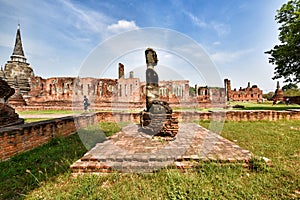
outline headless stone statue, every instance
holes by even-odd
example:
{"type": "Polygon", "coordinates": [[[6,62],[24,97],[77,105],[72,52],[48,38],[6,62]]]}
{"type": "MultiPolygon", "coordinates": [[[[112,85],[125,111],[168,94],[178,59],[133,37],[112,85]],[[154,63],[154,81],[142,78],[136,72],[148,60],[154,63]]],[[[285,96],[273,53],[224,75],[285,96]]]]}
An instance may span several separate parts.
{"type": "Polygon", "coordinates": [[[154,69],[154,66],[156,66],[158,62],[157,55],[156,53],[153,49],[149,48],[145,50],[146,64],[147,62],[146,78],[146,112],[161,114],[162,113],[166,113],[171,114],[172,110],[169,106],[167,102],[159,100],[159,83],[158,85],[159,80],[158,75],[154,69]]]}
{"type": "Polygon", "coordinates": [[[158,100],[159,96],[159,91],[158,80],[159,82],[158,76],[154,69],[154,66],[156,66],[158,61],[157,58],[156,52],[153,49],[149,48],[145,51],[146,63],[147,63],[146,78],[146,106],[147,110],[145,111],[149,112],[153,104],[154,99],[155,100],[158,100]]]}
{"type": "Polygon", "coordinates": [[[154,69],[154,66],[156,66],[158,61],[156,52],[153,49],[149,48],[145,50],[146,64],[147,62],[146,78],[146,109],[140,113],[140,123],[143,130],[147,132],[156,136],[160,136],[175,137],[178,131],[178,121],[176,117],[172,115],[172,110],[168,103],[164,101],[159,100],[159,80],[158,75],[154,69]]]}

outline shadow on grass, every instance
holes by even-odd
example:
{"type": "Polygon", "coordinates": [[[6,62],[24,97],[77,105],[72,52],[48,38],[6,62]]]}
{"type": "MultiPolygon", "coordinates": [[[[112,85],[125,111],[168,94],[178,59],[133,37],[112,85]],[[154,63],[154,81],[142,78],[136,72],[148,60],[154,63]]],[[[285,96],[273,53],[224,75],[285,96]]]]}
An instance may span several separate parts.
{"type": "Polygon", "coordinates": [[[111,136],[116,133],[120,131],[121,129],[122,128],[130,123],[131,122],[121,122],[117,123],[113,122],[101,122],[98,124],[89,126],[89,127],[82,129],[78,130],[78,133],[82,142],[83,143],[87,150],[89,150],[94,147],[97,143],[100,143],[106,140],[108,138],[107,137],[111,136]]]}
{"type": "Polygon", "coordinates": [[[104,132],[99,128],[95,126],[93,126],[86,129],[82,129],[78,130],[78,134],[82,142],[82,143],[85,147],[88,150],[92,149],[97,143],[100,143],[106,140],[106,136],[104,132]]]}
{"type": "Polygon", "coordinates": [[[0,199],[23,199],[28,192],[40,186],[41,182],[53,179],[59,174],[68,173],[70,165],[82,156],[86,151],[86,150],[77,134],[74,134],[65,138],[57,138],[44,145],[27,152],[14,156],[9,160],[4,162],[0,162],[0,199]]]}

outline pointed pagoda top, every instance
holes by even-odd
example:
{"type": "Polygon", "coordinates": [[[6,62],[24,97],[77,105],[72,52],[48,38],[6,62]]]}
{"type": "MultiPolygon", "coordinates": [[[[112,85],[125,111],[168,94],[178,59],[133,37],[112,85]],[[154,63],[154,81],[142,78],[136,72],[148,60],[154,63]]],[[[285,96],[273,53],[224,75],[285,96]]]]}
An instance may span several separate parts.
{"type": "Polygon", "coordinates": [[[18,28],[17,30],[15,44],[12,56],[11,55],[11,60],[14,61],[22,62],[26,62],[26,60],[23,49],[22,45],[20,29],[20,24],[18,24],[18,28]]]}
{"type": "Polygon", "coordinates": [[[279,81],[277,81],[277,89],[280,89],[279,81]]]}

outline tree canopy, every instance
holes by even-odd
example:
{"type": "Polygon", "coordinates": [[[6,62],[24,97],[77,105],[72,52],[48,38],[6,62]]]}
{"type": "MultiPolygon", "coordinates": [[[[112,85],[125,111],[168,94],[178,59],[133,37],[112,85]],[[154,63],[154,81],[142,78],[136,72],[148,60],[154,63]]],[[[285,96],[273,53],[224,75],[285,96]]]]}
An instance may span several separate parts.
{"type": "Polygon", "coordinates": [[[286,91],[290,89],[298,89],[298,88],[297,84],[291,83],[284,85],[282,88],[283,91],[286,91]]]}
{"type": "Polygon", "coordinates": [[[289,82],[300,83],[300,0],[290,0],[280,8],[277,12],[275,19],[281,25],[279,28],[279,35],[278,37],[281,43],[281,44],[276,45],[270,50],[265,52],[266,54],[270,54],[269,63],[275,65],[275,74],[273,79],[284,78],[285,82],[289,82]]]}

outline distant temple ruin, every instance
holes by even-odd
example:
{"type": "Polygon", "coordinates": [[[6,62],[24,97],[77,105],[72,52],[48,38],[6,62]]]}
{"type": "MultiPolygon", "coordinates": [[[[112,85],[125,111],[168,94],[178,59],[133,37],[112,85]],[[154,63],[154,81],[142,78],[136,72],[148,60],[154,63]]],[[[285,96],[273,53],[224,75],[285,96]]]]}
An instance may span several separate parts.
{"type": "Polygon", "coordinates": [[[263,97],[262,94],[263,94],[261,89],[259,89],[257,85],[250,86],[250,82],[248,82],[248,84],[246,88],[244,88],[240,87],[239,90],[235,89],[232,90],[231,87],[231,81],[227,79],[224,80],[224,85],[225,85],[227,101],[262,101],[263,97]]]}
{"type": "Polygon", "coordinates": [[[279,81],[277,81],[277,86],[274,94],[273,99],[277,99],[275,100],[277,101],[281,102],[279,101],[284,101],[284,95],[283,91],[280,86],[279,81]]]}
{"type": "Polygon", "coordinates": [[[30,84],[31,78],[34,78],[34,74],[33,70],[29,64],[26,60],[27,60],[24,53],[21,39],[20,26],[21,25],[18,25],[15,43],[12,55],[11,56],[11,60],[6,63],[4,68],[3,70],[1,66],[0,77],[0,78],[6,80],[10,86],[23,95],[28,95],[28,94],[31,89],[30,84]]]}
{"type": "MultiPolygon", "coordinates": [[[[82,100],[85,94],[91,101],[91,108],[98,109],[107,109],[113,107],[121,107],[133,109],[145,107],[146,91],[146,82],[141,81],[138,77],[134,77],[134,71],[129,72],[129,77],[125,77],[125,66],[119,62],[118,71],[118,78],[98,78],[76,77],[54,77],[45,79],[39,76],[35,76],[32,68],[27,61],[24,52],[21,38],[20,25],[18,25],[15,43],[11,58],[0,71],[0,78],[6,81],[16,91],[15,95],[11,98],[10,103],[14,106],[39,109],[40,107],[52,109],[63,107],[66,109],[72,109],[72,107],[82,107],[82,100]]],[[[262,99],[262,91],[256,86],[249,86],[245,89],[235,90],[231,90],[230,80],[225,79],[225,88],[204,86],[203,88],[195,85],[195,88],[191,87],[188,80],[165,80],[159,81],[158,95],[160,100],[168,101],[172,107],[211,107],[213,103],[214,106],[223,105],[226,100],[258,100],[262,99]]]]}

